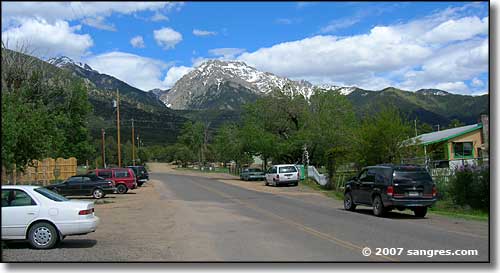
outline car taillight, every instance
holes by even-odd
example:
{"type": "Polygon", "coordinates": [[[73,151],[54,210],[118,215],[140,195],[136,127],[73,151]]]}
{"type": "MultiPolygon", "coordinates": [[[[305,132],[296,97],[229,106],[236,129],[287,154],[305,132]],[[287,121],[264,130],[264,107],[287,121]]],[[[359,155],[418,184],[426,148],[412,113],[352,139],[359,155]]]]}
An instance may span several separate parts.
{"type": "Polygon", "coordinates": [[[85,215],[92,214],[94,212],[94,208],[86,210],[83,210],[79,211],[79,215],[85,215]]]}
{"type": "Polygon", "coordinates": [[[276,177],[276,179],[280,180],[279,179],[279,174],[277,174],[276,177]]]}
{"type": "Polygon", "coordinates": [[[432,190],[432,197],[436,197],[437,193],[437,189],[435,185],[433,185],[432,190]]]}
{"type": "Polygon", "coordinates": [[[297,172],[297,179],[300,179],[300,172],[297,172]]]}
{"type": "Polygon", "coordinates": [[[394,190],[393,186],[388,186],[387,189],[386,194],[390,196],[393,196],[394,190]]]}

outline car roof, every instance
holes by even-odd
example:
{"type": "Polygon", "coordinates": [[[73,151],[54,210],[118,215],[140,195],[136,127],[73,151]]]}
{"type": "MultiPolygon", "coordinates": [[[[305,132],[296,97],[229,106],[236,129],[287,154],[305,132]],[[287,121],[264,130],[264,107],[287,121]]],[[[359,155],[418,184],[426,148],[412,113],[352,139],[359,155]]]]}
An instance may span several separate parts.
{"type": "Polygon", "coordinates": [[[274,167],[286,167],[291,166],[296,167],[296,165],[292,164],[281,164],[277,165],[274,165],[274,167]]]}
{"type": "Polygon", "coordinates": [[[1,188],[4,189],[21,189],[32,190],[36,188],[40,188],[40,186],[28,185],[2,185],[1,188]]]}

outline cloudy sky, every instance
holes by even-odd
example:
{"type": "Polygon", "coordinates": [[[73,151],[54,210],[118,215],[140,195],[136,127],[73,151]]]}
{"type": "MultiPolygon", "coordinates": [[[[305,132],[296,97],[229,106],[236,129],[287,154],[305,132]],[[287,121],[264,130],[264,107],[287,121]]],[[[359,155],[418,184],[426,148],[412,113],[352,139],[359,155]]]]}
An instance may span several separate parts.
{"type": "Polygon", "coordinates": [[[37,56],[44,59],[63,55],[87,63],[99,72],[113,75],[140,89],[169,88],[182,76],[204,60],[213,58],[244,61],[260,70],[295,79],[304,79],[316,84],[332,84],[376,90],[391,86],[411,91],[423,88],[437,88],[460,94],[483,94],[488,92],[488,28],[489,14],[487,2],[294,2],[271,3],[259,2],[220,2],[216,3],[198,2],[90,2],[2,2],[2,40],[11,49],[27,43],[37,56]]]}

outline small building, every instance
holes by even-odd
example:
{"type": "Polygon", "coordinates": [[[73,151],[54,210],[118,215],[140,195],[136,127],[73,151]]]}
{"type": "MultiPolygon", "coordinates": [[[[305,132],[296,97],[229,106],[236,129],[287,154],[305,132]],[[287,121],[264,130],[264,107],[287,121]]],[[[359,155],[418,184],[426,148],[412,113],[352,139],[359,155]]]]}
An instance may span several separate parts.
{"type": "Polygon", "coordinates": [[[443,168],[454,167],[466,164],[476,164],[479,160],[488,159],[488,125],[483,126],[483,122],[488,122],[488,116],[481,116],[482,123],[480,123],[454,128],[423,134],[409,140],[410,143],[414,143],[423,146],[425,157],[433,163],[433,167],[443,168]]]}

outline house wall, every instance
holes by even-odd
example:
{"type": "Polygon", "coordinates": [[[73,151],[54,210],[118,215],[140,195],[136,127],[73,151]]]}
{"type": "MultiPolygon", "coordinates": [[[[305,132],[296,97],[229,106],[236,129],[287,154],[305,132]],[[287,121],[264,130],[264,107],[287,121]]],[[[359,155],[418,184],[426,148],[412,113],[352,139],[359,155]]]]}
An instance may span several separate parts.
{"type": "Polygon", "coordinates": [[[449,153],[449,160],[460,159],[462,158],[455,158],[454,155],[453,146],[453,142],[472,142],[473,144],[473,153],[474,157],[478,157],[477,151],[480,146],[482,145],[481,130],[482,129],[479,129],[472,132],[457,137],[452,139],[448,140],[447,144],[449,153]]]}

